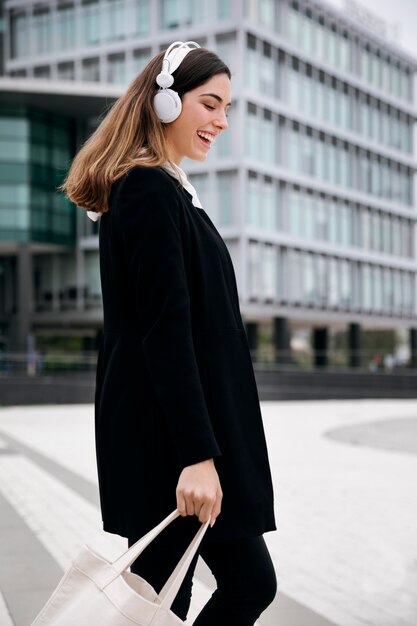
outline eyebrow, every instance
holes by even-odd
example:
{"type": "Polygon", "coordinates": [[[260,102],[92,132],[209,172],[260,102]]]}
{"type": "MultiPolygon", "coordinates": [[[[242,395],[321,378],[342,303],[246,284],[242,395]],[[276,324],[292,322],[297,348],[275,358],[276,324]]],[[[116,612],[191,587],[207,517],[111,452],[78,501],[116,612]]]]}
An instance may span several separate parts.
{"type": "MultiPolygon", "coordinates": [[[[223,101],[223,100],[219,95],[212,93],[207,93],[203,94],[200,94],[200,97],[207,96],[213,97],[214,98],[220,103],[224,102],[223,101]]],[[[230,102],[225,106],[231,106],[231,102],[230,102]]]]}

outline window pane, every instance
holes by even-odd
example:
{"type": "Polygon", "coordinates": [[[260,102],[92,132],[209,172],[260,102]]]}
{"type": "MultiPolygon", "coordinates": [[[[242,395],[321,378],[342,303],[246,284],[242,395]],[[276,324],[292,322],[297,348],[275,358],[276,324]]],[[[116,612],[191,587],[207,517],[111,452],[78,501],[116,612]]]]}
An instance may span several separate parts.
{"type": "Polygon", "coordinates": [[[325,200],[321,198],[315,198],[313,201],[313,213],[315,221],[314,230],[314,238],[321,240],[328,240],[328,227],[327,208],[327,204],[325,200]]]}
{"type": "Polygon", "coordinates": [[[314,142],[312,137],[305,135],[300,134],[299,137],[301,152],[300,156],[301,158],[301,171],[308,175],[314,175],[314,142]]]}
{"type": "Polygon", "coordinates": [[[217,16],[219,20],[227,19],[231,17],[230,12],[230,0],[217,0],[217,16]]]}
{"type": "Polygon", "coordinates": [[[304,194],[304,213],[305,227],[304,225],[305,236],[310,239],[314,239],[315,229],[315,217],[314,213],[315,205],[312,195],[308,194],[304,194]]]}
{"type": "Polygon", "coordinates": [[[11,57],[14,58],[23,57],[27,55],[29,50],[28,46],[29,42],[28,31],[28,18],[26,14],[22,13],[20,14],[12,14],[11,21],[11,57]]]}
{"type": "Polygon", "coordinates": [[[314,43],[313,38],[314,30],[313,32],[312,22],[311,18],[305,15],[300,16],[301,32],[301,40],[304,51],[308,54],[312,54],[314,49],[314,43]]]}
{"type": "Polygon", "coordinates": [[[396,66],[392,65],[391,68],[391,93],[392,93],[397,97],[401,97],[401,78],[400,69],[396,66]]]}
{"type": "Polygon", "coordinates": [[[382,67],[379,58],[375,55],[373,53],[372,58],[372,80],[373,84],[377,87],[381,87],[382,85],[382,67]]]}
{"type": "Polygon", "coordinates": [[[179,13],[179,0],[162,0],[161,4],[161,8],[162,28],[174,28],[178,27],[180,22],[179,13]]]}
{"type": "Polygon", "coordinates": [[[29,131],[29,124],[27,119],[21,119],[12,117],[2,116],[0,119],[0,139],[10,137],[11,139],[22,140],[28,139],[29,131]]]}
{"type": "Polygon", "coordinates": [[[401,248],[402,244],[401,239],[401,228],[400,219],[393,217],[392,222],[392,226],[393,248],[393,253],[396,255],[401,256],[401,248]]]}
{"type": "Polygon", "coordinates": [[[372,213],[372,248],[376,251],[380,251],[382,246],[381,235],[381,222],[380,217],[378,213],[372,213]]]}
{"type": "Polygon", "coordinates": [[[393,271],[393,275],[394,297],[394,309],[396,312],[400,312],[402,308],[402,277],[401,272],[397,270],[398,271],[393,271]]]}
{"type": "Polygon", "coordinates": [[[314,303],[316,299],[316,290],[315,267],[315,259],[314,255],[310,254],[302,254],[303,262],[303,301],[308,304],[309,303],[314,303]]]}
{"type": "Polygon", "coordinates": [[[277,225],[277,218],[276,209],[277,205],[276,190],[275,185],[272,181],[268,181],[264,180],[262,187],[262,194],[263,216],[262,224],[264,228],[270,231],[276,229],[277,225]]]}
{"type": "Polygon", "coordinates": [[[371,82],[371,56],[369,51],[365,49],[362,49],[361,54],[361,78],[367,82],[371,82]]]}
{"type": "Polygon", "coordinates": [[[298,45],[300,39],[301,31],[301,20],[299,12],[294,7],[290,6],[288,8],[288,26],[287,30],[289,39],[293,44],[298,45]]]}
{"type": "Polygon", "coordinates": [[[337,122],[337,100],[335,90],[329,86],[328,91],[328,119],[329,123],[334,124],[338,123],[337,122]]]}
{"type": "Polygon", "coordinates": [[[260,136],[258,121],[257,117],[256,112],[250,110],[247,114],[247,133],[246,137],[247,141],[247,152],[249,156],[257,158],[260,156],[258,147],[258,143],[260,136]]]}
{"type": "Polygon", "coordinates": [[[328,163],[327,170],[327,179],[331,184],[336,184],[336,164],[337,154],[335,146],[331,144],[325,144],[325,150],[327,153],[327,159],[328,163]]]}
{"type": "Polygon", "coordinates": [[[277,295],[277,250],[275,246],[269,245],[265,245],[262,250],[263,254],[263,267],[262,271],[263,281],[263,293],[264,297],[270,298],[274,299],[277,295]]]}
{"type": "Polygon", "coordinates": [[[260,244],[256,242],[249,242],[249,293],[251,297],[257,297],[261,296],[261,283],[262,279],[261,270],[262,272],[261,263],[261,253],[260,244]]]}
{"type": "Polygon", "coordinates": [[[289,210],[288,215],[288,228],[289,232],[295,235],[299,236],[303,236],[304,232],[303,208],[300,193],[294,190],[289,190],[288,195],[289,210]]]}
{"type": "Polygon", "coordinates": [[[320,60],[326,60],[326,48],[327,44],[326,37],[326,28],[321,23],[316,23],[315,27],[316,43],[316,54],[320,60]]]}
{"type": "Polygon", "coordinates": [[[346,129],[350,129],[350,103],[348,94],[344,93],[339,93],[338,107],[339,113],[339,122],[342,128],[346,129]]]}
{"type": "Polygon", "coordinates": [[[20,184],[0,184],[0,202],[2,206],[16,206],[24,208],[29,206],[30,198],[30,189],[28,185],[20,184]]]}
{"type": "Polygon", "coordinates": [[[250,176],[248,180],[247,192],[246,223],[254,226],[258,225],[258,216],[259,194],[259,187],[257,178],[250,176]]]}
{"type": "Polygon", "coordinates": [[[33,32],[34,48],[36,53],[41,54],[50,51],[51,47],[51,33],[50,29],[51,23],[50,12],[47,10],[43,11],[35,12],[33,16],[33,32]]]}
{"type": "Polygon", "coordinates": [[[341,242],[345,245],[350,246],[353,242],[353,228],[352,212],[351,207],[342,204],[339,208],[340,213],[341,231],[341,242]]]}
{"type": "Polygon", "coordinates": [[[336,67],[338,63],[338,38],[335,32],[331,30],[327,30],[328,50],[328,62],[336,67]]]}
{"type": "Polygon", "coordinates": [[[261,25],[267,28],[272,29],[274,28],[274,18],[275,20],[274,11],[275,5],[274,0],[259,0],[260,5],[259,8],[259,20],[261,25]]]}
{"type": "Polygon", "coordinates": [[[134,79],[142,70],[146,65],[150,59],[150,54],[149,50],[135,50],[133,54],[132,64],[128,73],[127,81],[134,79]]]}
{"type": "Polygon", "coordinates": [[[382,281],[383,277],[382,272],[380,267],[373,267],[374,294],[374,303],[373,308],[377,311],[381,311],[383,303],[383,288],[382,281]]]}
{"type": "Polygon", "coordinates": [[[108,62],[108,77],[107,75],[108,82],[115,83],[124,84],[126,81],[126,75],[125,60],[124,55],[116,55],[109,57],[108,62]]]}
{"type": "Polygon", "coordinates": [[[388,92],[390,91],[390,65],[388,61],[383,61],[382,64],[382,86],[385,91],[388,92]]]}
{"type": "Polygon", "coordinates": [[[303,76],[302,87],[303,88],[302,95],[302,102],[304,109],[305,114],[312,116],[315,116],[315,91],[312,79],[308,76],[303,76]]]}
{"type": "Polygon", "coordinates": [[[128,4],[128,25],[129,23],[133,35],[139,35],[139,36],[148,34],[150,29],[150,21],[149,6],[150,0],[131,0],[130,4],[128,4]]]}
{"type": "Polygon", "coordinates": [[[350,71],[350,44],[349,40],[347,36],[343,36],[339,41],[340,62],[340,66],[342,70],[346,71],[350,71]]]}
{"type": "Polygon", "coordinates": [[[94,251],[88,251],[85,255],[85,276],[87,288],[87,297],[97,298],[101,298],[101,293],[100,276],[99,265],[98,252],[94,251]]]}
{"type": "Polygon", "coordinates": [[[327,304],[328,294],[328,283],[329,279],[328,272],[328,259],[321,255],[316,257],[317,273],[317,304],[322,305],[327,304]]]}
{"type": "Polygon", "coordinates": [[[340,262],[340,278],[341,282],[340,287],[340,297],[341,305],[346,308],[350,308],[352,301],[352,285],[351,266],[349,262],[345,260],[340,262]]]}
{"type": "Polygon", "coordinates": [[[260,89],[263,94],[274,96],[275,85],[276,83],[275,78],[274,63],[272,58],[270,56],[269,58],[264,55],[261,60],[260,67],[257,68],[259,73],[260,83],[260,89]]]}
{"type": "Polygon", "coordinates": [[[372,281],[371,274],[371,269],[369,265],[363,265],[362,268],[362,305],[365,311],[368,311],[372,309],[373,299],[372,281]]]}
{"type": "Polygon", "coordinates": [[[275,162],[275,150],[276,146],[275,135],[275,126],[273,120],[263,118],[261,125],[261,140],[263,159],[268,162],[273,163],[275,162]]]}
{"type": "Polygon", "coordinates": [[[75,72],[74,63],[70,62],[68,63],[64,63],[58,64],[58,75],[59,79],[66,80],[74,80],[75,78],[75,72]]]}
{"type": "Polygon", "coordinates": [[[401,73],[401,98],[407,101],[410,99],[410,90],[409,88],[410,84],[410,80],[408,74],[405,70],[402,70],[401,73]]]}
{"type": "Polygon", "coordinates": [[[315,172],[319,179],[324,180],[326,177],[326,171],[325,150],[325,146],[324,141],[320,140],[316,141],[315,168],[315,172]]]}
{"type": "Polygon", "coordinates": [[[392,311],[393,305],[393,289],[392,272],[388,268],[383,271],[383,309],[388,312],[392,311]]]}
{"type": "Polygon", "coordinates": [[[124,0],[107,0],[106,10],[107,34],[107,40],[120,40],[124,38],[126,33],[124,0]]]}
{"type": "Polygon", "coordinates": [[[328,303],[330,306],[337,307],[339,304],[339,286],[340,282],[339,280],[338,263],[337,259],[331,258],[329,261],[329,275],[328,298],[328,303]]]}
{"type": "Polygon", "coordinates": [[[300,76],[298,72],[292,69],[288,69],[288,81],[287,85],[288,91],[288,104],[296,110],[299,110],[300,104],[300,97],[299,93],[300,89],[300,76]]]}
{"type": "Polygon", "coordinates": [[[288,167],[295,171],[299,171],[300,167],[299,165],[300,159],[299,136],[297,132],[292,129],[288,129],[288,156],[287,154],[288,162],[288,167]]]}
{"type": "Polygon", "coordinates": [[[100,27],[101,29],[99,6],[97,0],[96,0],[88,4],[82,5],[82,12],[83,36],[84,42],[88,45],[96,44],[100,42],[100,27]]]}
{"type": "Polygon", "coordinates": [[[328,201],[328,216],[329,240],[333,243],[339,243],[339,237],[338,208],[337,203],[333,201],[328,201]]]}
{"type": "Polygon", "coordinates": [[[100,81],[99,60],[97,59],[84,59],[82,65],[82,79],[85,81],[100,81]]]}
{"type": "Polygon", "coordinates": [[[232,212],[233,208],[233,175],[226,173],[221,173],[218,177],[218,191],[219,221],[220,224],[225,225],[232,224],[233,218],[232,212]]]}
{"type": "Polygon", "coordinates": [[[18,141],[11,139],[4,139],[2,138],[0,142],[0,161],[11,161],[24,162],[28,160],[29,156],[29,146],[28,142],[22,141],[18,141]]]}
{"type": "Polygon", "coordinates": [[[229,67],[233,66],[234,62],[234,38],[229,36],[225,37],[218,37],[216,40],[216,51],[219,56],[229,67]]]}
{"type": "Polygon", "coordinates": [[[57,11],[57,33],[60,49],[69,49],[75,47],[75,24],[74,7],[59,7],[57,11]]]}
{"type": "Polygon", "coordinates": [[[315,85],[316,93],[316,100],[317,106],[316,108],[318,117],[321,119],[326,119],[327,113],[327,87],[321,81],[315,85]]]}
{"type": "MultiPolygon", "coordinates": [[[[246,77],[247,87],[257,92],[259,88],[258,83],[259,77],[259,73],[258,66],[259,66],[257,49],[252,48],[247,48],[246,53],[246,77]]],[[[252,45],[255,45],[254,41],[252,45]]]]}

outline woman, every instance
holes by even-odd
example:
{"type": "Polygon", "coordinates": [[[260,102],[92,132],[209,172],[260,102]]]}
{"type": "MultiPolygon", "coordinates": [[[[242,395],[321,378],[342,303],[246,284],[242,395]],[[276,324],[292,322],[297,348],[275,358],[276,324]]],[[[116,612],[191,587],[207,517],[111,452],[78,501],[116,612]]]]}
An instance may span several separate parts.
{"type": "MultiPolygon", "coordinates": [[[[90,217],[100,215],[99,243],[104,322],[97,367],[95,407],[97,464],[104,530],[127,537],[129,546],[177,507],[181,514],[133,564],[132,571],[144,577],[159,592],[202,521],[211,523],[199,551],[216,578],[217,590],[194,622],[194,626],[251,626],[276,594],[276,577],[262,534],[275,529],[272,483],[255,379],[240,308],[233,265],[225,244],[179,165],[185,156],[203,162],[215,138],[228,127],[226,115],[231,101],[231,72],[216,54],[191,42],[175,42],[169,49],[156,55],[118,100],[74,160],[62,189],[75,203],[88,209],[90,217]]],[[[171,609],[184,621],[188,612],[196,557],[171,609]]]]}

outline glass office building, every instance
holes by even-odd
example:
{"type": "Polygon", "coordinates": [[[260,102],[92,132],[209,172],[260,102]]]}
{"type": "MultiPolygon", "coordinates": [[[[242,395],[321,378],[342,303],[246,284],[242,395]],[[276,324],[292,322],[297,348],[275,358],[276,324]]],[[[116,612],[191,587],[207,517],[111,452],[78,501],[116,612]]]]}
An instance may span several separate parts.
{"type": "MultiPolygon", "coordinates": [[[[330,328],[346,328],[352,353],[360,348],[361,330],[380,328],[409,330],[413,350],[417,344],[416,257],[413,132],[417,113],[412,93],[417,60],[328,5],[314,0],[102,0],[51,2],[9,0],[4,14],[5,72],[9,77],[63,81],[113,84],[122,90],[154,54],[174,41],[191,39],[217,51],[230,66],[233,76],[233,98],[228,131],[217,141],[205,163],[184,162],[205,208],[225,238],[235,265],[243,314],[252,346],[256,345],[257,324],[271,323],[275,346],[282,352],[289,348],[291,332],[300,327],[312,330],[314,348],[325,353],[330,328]]],[[[99,294],[96,226],[76,210],[75,242],[66,241],[67,269],[60,274],[61,289],[73,289],[65,306],[88,310],[84,327],[78,323],[78,332],[88,334],[100,328],[101,313],[99,294]],[[86,291],[96,297],[85,298],[86,291]]],[[[12,202],[22,201],[31,221],[42,220],[42,205],[71,221],[72,209],[36,189],[24,184],[22,177],[17,194],[2,197],[0,224],[2,230],[12,202]]],[[[71,120],[57,117],[48,137],[48,158],[54,168],[54,137],[63,137],[56,165],[60,168],[69,142],[71,120]]],[[[33,277],[48,275],[48,255],[34,256],[33,277]]],[[[37,311],[43,288],[34,298],[31,332],[35,332],[43,311],[37,311]]],[[[94,122],[88,120],[77,133],[78,144],[94,122]]],[[[56,322],[48,316],[50,332],[59,326],[59,298],[56,322]]],[[[13,170],[15,162],[2,147],[3,158],[13,170]]],[[[26,130],[16,122],[16,133],[29,133],[30,121],[26,130]]],[[[49,237],[54,237],[54,227],[48,223],[49,237]]]]}

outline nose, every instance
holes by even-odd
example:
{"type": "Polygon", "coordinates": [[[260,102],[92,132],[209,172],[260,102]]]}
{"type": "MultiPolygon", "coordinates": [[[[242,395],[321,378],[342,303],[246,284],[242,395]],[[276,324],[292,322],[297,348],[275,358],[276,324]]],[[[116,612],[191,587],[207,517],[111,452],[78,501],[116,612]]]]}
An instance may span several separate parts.
{"type": "Polygon", "coordinates": [[[222,130],[226,130],[228,127],[228,123],[225,110],[223,112],[220,117],[216,119],[215,124],[222,130]]]}

